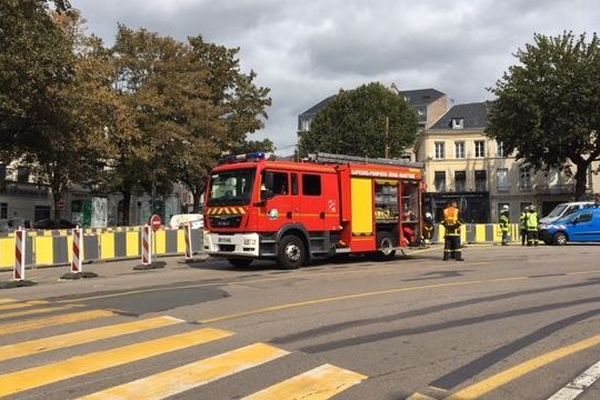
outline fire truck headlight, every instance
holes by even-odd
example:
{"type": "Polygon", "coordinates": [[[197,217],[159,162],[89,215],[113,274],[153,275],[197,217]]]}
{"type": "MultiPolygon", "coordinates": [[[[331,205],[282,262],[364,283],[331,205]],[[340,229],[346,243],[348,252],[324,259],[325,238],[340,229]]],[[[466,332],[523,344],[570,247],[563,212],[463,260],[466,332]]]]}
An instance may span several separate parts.
{"type": "Polygon", "coordinates": [[[243,245],[246,246],[255,246],[256,244],[256,239],[244,239],[243,241],[243,245]]]}

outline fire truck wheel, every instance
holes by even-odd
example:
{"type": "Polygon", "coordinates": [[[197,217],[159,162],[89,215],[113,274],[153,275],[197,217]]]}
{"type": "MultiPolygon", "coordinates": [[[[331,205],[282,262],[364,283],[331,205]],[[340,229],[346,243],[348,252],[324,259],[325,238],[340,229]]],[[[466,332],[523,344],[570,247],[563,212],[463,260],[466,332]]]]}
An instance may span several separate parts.
{"type": "Polygon", "coordinates": [[[285,269],[293,269],[301,267],[304,263],[306,258],[306,252],[304,243],[297,235],[286,235],[279,241],[277,260],[280,266],[285,269]]]}
{"type": "Polygon", "coordinates": [[[238,259],[228,259],[228,261],[233,267],[238,268],[244,268],[249,267],[253,260],[251,259],[245,259],[242,258],[238,259]]]}
{"type": "Polygon", "coordinates": [[[389,232],[383,231],[378,233],[378,246],[379,250],[376,257],[382,261],[390,260],[394,258],[396,252],[397,251],[393,250],[394,244],[394,236],[389,232]]]}

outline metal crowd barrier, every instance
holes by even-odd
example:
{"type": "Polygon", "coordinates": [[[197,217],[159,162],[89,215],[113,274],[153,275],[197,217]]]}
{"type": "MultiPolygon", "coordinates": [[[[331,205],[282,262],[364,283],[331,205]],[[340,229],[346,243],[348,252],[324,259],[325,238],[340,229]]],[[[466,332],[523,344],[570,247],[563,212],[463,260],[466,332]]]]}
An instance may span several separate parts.
{"type": "MultiPolygon", "coordinates": [[[[141,230],[139,226],[134,228],[116,228],[101,230],[86,229],[83,238],[83,262],[102,261],[141,258],[141,230]]],[[[28,238],[25,251],[27,267],[41,267],[63,265],[70,263],[72,259],[72,237],[69,230],[59,234],[40,235],[36,230],[28,231],[28,238]]],[[[156,231],[154,235],[154,252],[155,256],[185,255],[185,238],[184,229],[166,229],[156,231]]],[[[0,270],[8,270],[13,268],[15,263],[15,239],[13,235],[9,237],[0,237],[0,270]]],[[[202,252],[202,229],[193,229],[191,233],[192,248],[197,252],[202,252]]]]}

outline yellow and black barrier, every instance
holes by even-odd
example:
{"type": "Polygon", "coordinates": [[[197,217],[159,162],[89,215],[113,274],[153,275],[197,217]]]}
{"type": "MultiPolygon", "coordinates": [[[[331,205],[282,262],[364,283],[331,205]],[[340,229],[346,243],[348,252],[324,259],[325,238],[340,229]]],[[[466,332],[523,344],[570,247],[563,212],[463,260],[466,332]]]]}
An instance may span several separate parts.
{"type": "MultiPolygon", "coordinates": [[[[501,243],[502,239],[502,233],[499,224],[464,224],[461,228],[461,243],[501,243]]],[[[434,227],[433,243],[444,243],[445,228],[440,224],[436,224],[434,227]]],[[[508,234],[510,242],[516,242],[520,241],[520,231],[519,224],[510,224],[508,234]]]]}
{"type": "MultiPolygon", "coordinates": [[[[141,229],[135,228],[93,232],[87,230],[83,237],[83,262],[104,261],[141,258],[141,229]]],[[[27,241],[26,258],[28,267],[39,267],[63,265],[70,263],[72,259],[72,238],[70,234],[52,235],[39,235],[37,231],[28,231],[29,240],[27,241]]],[[[185,255],[185,237],[183,229],[166,229],[156,231],[154,235],[154,247],[153,252],[155,256],[180,255],[185,255]]],[[[14,236],[0,238],[0,270],[13,269],[15,262],[15,240],[14,236]]],[[[202,248],[202,229],[193,229],[191,238],[192,248],[196,252],[200,252],[202,248]]]]}

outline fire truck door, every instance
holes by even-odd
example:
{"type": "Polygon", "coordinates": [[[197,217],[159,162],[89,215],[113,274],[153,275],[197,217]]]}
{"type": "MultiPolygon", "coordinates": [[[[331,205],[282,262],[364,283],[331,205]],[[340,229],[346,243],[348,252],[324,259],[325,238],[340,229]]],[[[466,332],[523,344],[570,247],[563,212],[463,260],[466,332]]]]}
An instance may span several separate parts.
{"type": "Polygon", "coordinates": [[[298,203],[298,196],[292,194],[290,182],[290,177],[288,172],[272,171],[263,171],[261,178],[261,199],[264,205],[261,207],[260,214],[264,217],[259,219],[259,230],[266,231],[276,232],[283,226],[287,224],[294,223],[297,217],[298,203]]]}
{"type": "Polygon", "coordinates": [[[310,232],[318,232],[339,230],[339,196],[337,188],[337,176],[332,174],[302,173],[300,183],[302,196],[300,205],[303,224],[310,232]]]}

